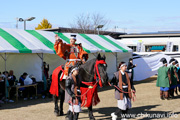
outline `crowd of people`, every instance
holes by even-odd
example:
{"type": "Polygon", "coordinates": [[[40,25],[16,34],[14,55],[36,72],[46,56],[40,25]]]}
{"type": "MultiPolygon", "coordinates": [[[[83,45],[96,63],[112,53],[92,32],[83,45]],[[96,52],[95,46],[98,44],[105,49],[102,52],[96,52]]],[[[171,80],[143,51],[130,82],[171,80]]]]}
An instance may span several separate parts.
{"type": "Polygon", "coordinates": [[[172,99],[174,98],[174,94],[178,95],[178,90],[180,93],[180,80],[179,82],[180,76],[180,70],[178,61],[175,59],[174,58],[170,59],[169,64],[169,66],[166,59],[164,58],[163,57],[160,61],[163,65],[158,70],[158,76],[156,84],[157,87],[160,87],[160,98],[163,100],[168,99],[166,100],[172,99]]]}
{"type": "MultiPolygon", "coordinates": [[[[5,102],[14,102],[13,98],[15,97],[16,91],[16,85],[22,85],[20,86],[27,85],[28,85],[36,83],[36,80],[34,76],[29,76],[25,71],[20,77],[18,81],[16,77],[14,74],[13,70],[8,71],[4,71],[2,74],[0,71],[0,104],[3,104],[5,102]],[[9,89],[10,88],[12,89],[9,89]]],[[[33,95],[35,94],[35,88],[33,87],[29,87],[25,88],[20,88],[18,92],[20,93],[18,97],[23,97],[24,100],[28,100],[27,95],[29,95],[29,99],[33,99],[33,95]]]]}

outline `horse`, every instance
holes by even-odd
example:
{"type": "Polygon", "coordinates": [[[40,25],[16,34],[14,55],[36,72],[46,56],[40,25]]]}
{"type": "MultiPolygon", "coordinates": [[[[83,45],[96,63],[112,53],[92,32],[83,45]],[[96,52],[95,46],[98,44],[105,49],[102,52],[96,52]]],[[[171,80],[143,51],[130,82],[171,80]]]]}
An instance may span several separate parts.
{"type": "MultiPolygon", "coordinates": [[[[108,76],[106,71],[107,67],[107,65],[105,62],[106,57],[99,54],[98,54],[96,58],[90,60],[85,63],[80,65],[79,68],[79,74],[81,78],[81,82],[86,85],[89,86],[93,87],[94,88],[90,88],[80,87],[81,92],[81,96],[82,102],[81,106],[86,107],[88,108],[89,116],[90,120],[95,120],[94,116],[93,115],[92,106],[97,104],[101,101],[100,100],[97,93],[97,88],[98,84],[101,88],[104,85],[106,85],[108,81],[108,76]]],[[[58,89],[60,96],[60,111],[58,108],[58,99],[57,95],[53,95],[55,107],[55,111],[54,111],[56,115],[62,115],[63,113],[64,92],[64,86],[65,80],[58,80],[58,89]]],[[[59,79],[63,72],[62,72],[63,70],[61,69],[58,74],[58,79],[59,79]]],[[[53,78],[52,81],[53,83],[53,78]]]]}

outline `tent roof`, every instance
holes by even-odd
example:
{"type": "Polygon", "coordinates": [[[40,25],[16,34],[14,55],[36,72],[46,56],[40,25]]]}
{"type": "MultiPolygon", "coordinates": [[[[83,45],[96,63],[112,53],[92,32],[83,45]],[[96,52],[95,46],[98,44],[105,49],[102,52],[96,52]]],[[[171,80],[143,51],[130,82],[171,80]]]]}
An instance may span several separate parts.
{"type": "MultiPolygon", "coordinates": [[[[57,33],[37,30],[39,31],[33,30],[24,30],[0,28],[0,42],[1,40],[0,49],[0,53],[46,53],[55,54],[54,46],[55,40],[55,34],[59,34],[57,35],[66,43],[70,43],[70,42],[69,38],[72,33],[57,33]]],[[[82,43],[83,48],[86,52],[90,53],[101,52],[132,52],[132,50],[125,45],[122,44],[111,37],[106,35],[83,34],[73,33],[77,35],[77,42],[75,43],[82,43]]]]}

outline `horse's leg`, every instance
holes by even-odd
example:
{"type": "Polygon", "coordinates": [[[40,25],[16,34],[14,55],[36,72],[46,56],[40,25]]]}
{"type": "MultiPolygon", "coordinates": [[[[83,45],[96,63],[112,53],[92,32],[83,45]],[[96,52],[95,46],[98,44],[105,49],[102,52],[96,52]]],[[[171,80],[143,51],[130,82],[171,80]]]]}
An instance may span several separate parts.
{"type": "Polygon", "coordinates": [[[59,111],[60,109],[59,114],[60,116],[64,115],[63,109],[63,105],[65,97],[65,92],[60,86],[60,106],[59,111]]]}
{"type": "Polygon", "coordinates": [[[93,115],[92,106],[90,106],[89,108],[88,106],[89,118],[91,120],[95,120],[94,116],[93,115]]]}
{"type": "Polygon", "coordinates": [[[53,95],[53,99],[55,107],[54,108],[54,112],[56,116],[60,115],[57,113],[59,113],[58,106],[58,97],[55,95],[53,95]]]}

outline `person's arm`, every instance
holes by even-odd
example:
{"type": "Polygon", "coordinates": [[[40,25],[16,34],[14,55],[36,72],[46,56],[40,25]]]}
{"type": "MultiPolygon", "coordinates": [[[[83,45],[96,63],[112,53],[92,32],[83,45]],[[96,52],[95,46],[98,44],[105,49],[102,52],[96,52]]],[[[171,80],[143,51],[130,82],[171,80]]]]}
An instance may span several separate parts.
{"type": "Polygon", "coordinates": [[[21,85],[22,87],[24,84],[24,82],[20,76],[19,82],[21,85]]]}
{"type": "Polygon", "coordinates": [[[84,64],[87,60],[88,58],[88,53],[87,52],[83,50],[81,43],[78,45],[78,47],[80,54],[80,58],[84,64]]]}
{"type": "Polygon", "coordinates": [[[175,68],[174,68],[174,73],[177,79],[178,82],[179,80],[179,78],[177,72],[176,73],[177,69],[175,68]]]}
{"type": "Polygon", "coordinates": [[[67,79],[65,82],[65,88],[68,94],[73,98],[75,97],[75,94],[71,91],[72,81],[71,79],[67,79]]]}
{"type": "Polygon", "coordinates": [[[133,65],[133,64],[129,62],[128,67],[127,69],[130,70],[128,69],[132,69],[137,66],[135,65],[133,65]]]}
{"type": "Polygon", "coordinates": [[[115,74],[110,82],[111,85],[114,86],[112,85],[117,85],[118,81],[116,78],[115,74]]]}
{"type": "Polygon", "coordinates": [[[67,53],[66,53],[68,50],[67,51],[68,47],[66,43],[62,43],[64,42],[60,39],[59,38],[57,34],[56,34],[55,38],[56,40],[54,45],[54,49],[55,49],[57,55],[66,60],[67,59],[66,56],[67,53]]]}
{"type": "Polygon", "coordinates": [[[14,79],[15,80],[16,80],[16,76],[13,75],[14,79]]]}
{"type": "Polygon", "coordinates": [[[168,69],[168,72],[167,72],[169,80],[169,81],[170,86],[172,82],[171,81],[170,69],[168,69]]]}

